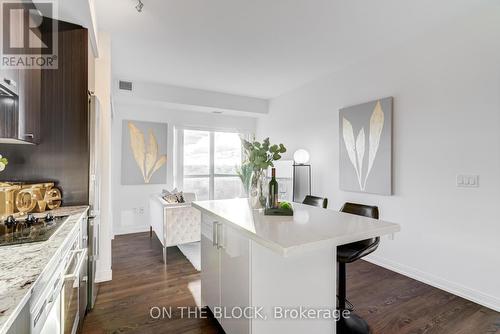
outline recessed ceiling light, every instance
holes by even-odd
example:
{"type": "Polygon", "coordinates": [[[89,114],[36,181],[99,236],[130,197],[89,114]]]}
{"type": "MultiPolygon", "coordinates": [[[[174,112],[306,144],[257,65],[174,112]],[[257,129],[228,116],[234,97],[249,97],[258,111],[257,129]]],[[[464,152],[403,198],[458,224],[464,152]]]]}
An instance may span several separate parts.
{"type": "Polygon", "coordinates": [[[221,114],[224,112],[222,111],[214,110],[216,111],[212,111],[212,113],[217,114],[221,114]]]}

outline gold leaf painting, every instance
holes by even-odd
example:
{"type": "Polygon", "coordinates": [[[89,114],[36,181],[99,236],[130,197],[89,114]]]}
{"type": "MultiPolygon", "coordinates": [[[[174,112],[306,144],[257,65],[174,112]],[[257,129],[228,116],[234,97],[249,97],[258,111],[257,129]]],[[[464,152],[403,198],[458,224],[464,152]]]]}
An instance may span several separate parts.
{"type": "Polygon", "coordinates": [[[129,121],[128,123],[128,127],[130,135],[130,147],[132,151],[134,159],[140,171],[144,181],[147,185],[150,181],[155,172],[159,169],[166,163],[167,159],[166,155],[158,156],[158,143],[152,129],[148,129],[147,138],[147,145],[146,143],[144,134],[133,122],[129,121]]]}
{"type": "Polygon", "coordinates": [[[377,160],[385,167],[380,175],[381,168],[379,168],[377,184],[383,184],[383,189],[372,189],[371,192],[387,194],[391,194],[391,165],[390,149],[391,142],[390,135],[390,131],[392,120],[392,98],[386,98],[375,102],[350,107],[342,109],[340,116],[342,137],[345,150],[345,160],[341,160],[341,170],[345,166],[351,165],[354,171],[356,186],[345,179],[346,174],[341,174],[341,188],[348,190],[354,190],[366,192],[367,183],[372,173],[374,165],[377,160]],[[383,142],[384,149],[383,158],[378,158],[379,149],[382,144],[381,140],[385,127],[389,126],[388,133],[383,142]],[[381,101],[385,103],[390,124],[386,125],[386,113],[383,108],[381,101]],[[365,154],[368,150],[368,159],[365,159],[365,154]],[[358,132],[358,136],[355,136],[355,127],[358,132]],[[365,128],[368,124],[368,135],[365,128]],[[347,161],[344,165],[342,161],[347,161]]]}

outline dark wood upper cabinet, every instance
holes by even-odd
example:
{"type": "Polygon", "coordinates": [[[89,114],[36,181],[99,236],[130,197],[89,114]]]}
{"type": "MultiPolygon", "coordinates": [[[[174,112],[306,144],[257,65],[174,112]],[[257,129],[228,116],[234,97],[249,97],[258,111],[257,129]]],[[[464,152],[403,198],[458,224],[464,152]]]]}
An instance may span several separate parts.
{"type": "Polygon", "coordinates": [[[19,83],[19,131],[21,139],[38,145],[41,139],[40,127],[41,109],[41,70],[37,69],[30,70],[20,70],[19,83]]]}
{"type": "MultiPolygon", "coordinates": [[[[6,142],[15,142],[19,137],[19,101],[18,97],[19,91],[19,69],[4,69],[0,68],[0,138],[6,142]]],[[[11,31],[10,35],[13,39],[13,43],[17,43],[20,37],[20,21],[19,17],[13,15],[11,19],[11,31]]]]}
{"type": "Polygon", "coordinates": [[[44,38],[49,38],[49,34],[57,33],[58,42],[58,66],[54,69],[45,68],[38,72],[33,70],[20,72],[20,97],[19,102],[24,118],[16,118],[23,121],[17,127],[24,134],[33,133],[35,142],[39,137],[38,145],[24,145],[0,144],[0,153],[9,159],[8,167],[1,173],[2,181],[29,182],[54,182],[63,191],[63,205],[75,205],[88,204],[89,174],[88,97],[88,31],[80,26],[58,21],[56,31],[52,30],[53,22],[46,17],[40,29],[44,38]]]}
{"type": "MultiPolygon", "coordinates": [[[[38,144],[41,139],[40,123],[41,115],[41,69],[32,68],[30,69],[0,69],[0,88],[3,94],[0,93],[0,143],[17,143],[38,144]]],[[[25,38],[21,37],[24,32],[22,24],[23,20],[21,17],[11,14],[11,37],[15,40],[10,42],[16,45],[22,45],[25,38]]],[[[37,31],[40,36],[40,31],[35,28],[30,28],[37,31]]],[[[19,15],[20,11],[14,11],[15,14],[19,15]]],[[[30,15],[27,19],[34,20],[30,15]]],[[[35,26],[31,22],[29,26],[35,26]]]]}

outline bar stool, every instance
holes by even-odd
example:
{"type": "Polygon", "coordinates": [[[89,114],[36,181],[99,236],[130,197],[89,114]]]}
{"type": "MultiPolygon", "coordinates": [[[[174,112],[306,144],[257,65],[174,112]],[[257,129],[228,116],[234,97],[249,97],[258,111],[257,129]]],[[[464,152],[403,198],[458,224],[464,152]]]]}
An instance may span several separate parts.
{"type": "Polygon", "coordinates": [[[307,195],[303,201],[302,203],[308,205],[319,207],[326,209],[328,205],[328,199],[326,198],[319,197],[315,196],[307,195]]]}
{"type": "MultiPolygon", "coordinates": [[[[337,257],[339,272],[339,278],[338,293],[339,303],[338,308],[341,315],[346,308],[346,264],[353,262],[371,253],[376,250],[380,241],[380,237],[376,237],[340,246],[337,247],[337,257]]],[[[341,316],[337,324],[337,334],[367,334],[371,333],[369,326],[365,320],[355,314],[351,313],[347,319],[341,316]]],[[[346,202],[340,211],[343,212],[367,217],[377,219],[379,218],[379,212],[378,207],[346,202]]]]}

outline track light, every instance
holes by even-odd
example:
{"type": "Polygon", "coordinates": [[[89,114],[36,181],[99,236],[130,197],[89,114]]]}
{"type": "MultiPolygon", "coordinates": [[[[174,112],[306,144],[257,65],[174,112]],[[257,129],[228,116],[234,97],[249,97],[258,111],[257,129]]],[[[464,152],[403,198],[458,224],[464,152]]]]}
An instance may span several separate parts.
{"type": "Polygon", "coordinates": [[[144,8],[144,3],[140,0],[138,0],[138,2],[136,6],[135,7],[138,12],[142,12],[143,6],[144,8]]]}

